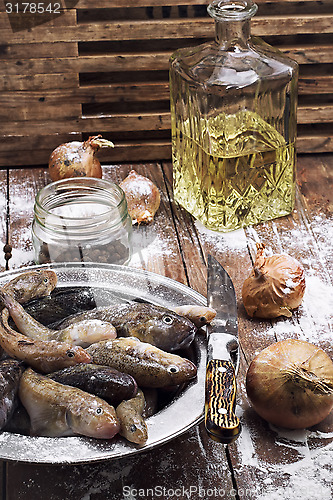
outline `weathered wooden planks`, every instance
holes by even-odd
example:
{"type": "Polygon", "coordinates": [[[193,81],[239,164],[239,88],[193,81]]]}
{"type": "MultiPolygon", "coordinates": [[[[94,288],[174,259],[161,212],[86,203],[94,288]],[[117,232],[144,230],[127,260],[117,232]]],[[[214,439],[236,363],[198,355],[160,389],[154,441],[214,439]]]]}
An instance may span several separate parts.
{"type": "MultiPolygon", "coordinates": [[[[171,158],[170,135],[168,68],[169,57],[177,47],[196,45],[214,37],[214,22],[206,13],[207,0],[191,0],[179,2],[175,0],[137,0],[133,2],[123,0],[112,6],[106,1],[95,4],[88,0],[81,0],[72,8],[63,7],[63,15],[32,28],[13,32],[5,12],[0,13],[0,139],[0,166],[45,164],[59,135],[86,136],[101,133],[111,138],[117,147],[103,155],[103,161],[146,161],[171,158]],[[40,145],[29,155],[25,145],[30,137],[40,145]],[[7,138],[10,138],[13,149],[9,152],[7,138]],[[157,137],[156,130],[164,134],[157,137]]],[[[333,3],[328,0],[287,1],[277,0],[259,0],[259,12],[253,19],[252,31],[300,63],[298,122],[301,126],[298,141],[298,150],[305,152],[332,151],[333,112],[332,108],[333,58],[333,3]],[[318,124],[316,130],[311,129],[313,124],[318,124]]]]}
{"type": "MultiPolygon", "coordinates": [[[[174,202],[172,195],[172,169],[170,163],[132,164],[103,166],[104,177],[117,182],[121,181],[131,168],[153,179],[161,190],[162,203],[153,225],[136,228],[134,240],[136,250],[130,266],[157,272],[187,284],[205,295],[207,253],[214,255],[228,271],[234,282],[238,301],[239,332],[242,351],[240,371],[238,375],[238,410],[243,426],[243,431],[238,441],[226,450],[219,444],[209,440],[202,424],[162,447],[138,455],[134,458],[103,463],[74,466],[38,466],[15,463],[7,464],[4,476],[3,500],[45,500],[64,500],[70,497],[77,500],[85,498],[122,500],[127,492],[142,489],[142,498],[158,499],[159,488],[165,488],[166,494],[159,497],[168,499],[185,498],[200,498],[199,493],[215,487],[219,489],[221,498],[236,498],[236,486],[239,500],[275,498],[297,498],[301,490],[303,498],[315,498],[317,491],[324,500],[330,498],[332,435],[332,418],[311,430],[288,435],[270,426],[255,414],[247,400],[244,382],[248,365],[258,351],[270,344],[289,335],[309,334],[332,355],[331,339],[327,342],[330,325],[322,310],[314,311],[311,307],[311,298],[317,300],[314,283],[332,284],[332,258],[330,236],[333,213],[331,192],[333,155],[300,155],[298,159],[298,189],[296,209],[291,216],[225,235],[206,230],[174,202]],[[252,321],[247,317],[241,301],[241,286],[252,267],[250,256],[254,257],[255,242],[260,239],[273,252],[285,251],[301,260],[308,276],[309,295],[291,320],[281,318],[273,321],[252,321]],[[182,488],[183,496],[171,493],[177,488],[182,488]]],[[[9,169],[9,238],[14,248],[13,259],[9,260],[9,267],[14,268],[29,263],[31,244],[29,237],[32,203],[37,190],[49,181],[47,171],[39,169],[9,169]]],[[[3,178],[8,173],[2,170],[3,178]]]]}
{"type": "MultiPolygon", "coordinates": [[[[17,44],[28,43],[35,44],[47,40],[53,42],[84,42],[112,40],[133,40],[170,39],[174,37],[183,39],[192,38],[212,38],[212,20],[203,18],[193,19],[173,19],[172,22],[163,20],[145,21],[123,21],[114,23],[110,22],[87,23],[70,26],[61,26],[54,30],[49,27],[41,27],[32,31],[25,31],[12,34],[11,28],[2,28],[0,34],[0,43],[10,37],[11,43],[17,44]]],[[[281,15],[266,19],[258,17],[253,19],[253,34],[258,36],[298,34],[332,33],[332,15],[308,15],[291,17],[281,15]]]]}

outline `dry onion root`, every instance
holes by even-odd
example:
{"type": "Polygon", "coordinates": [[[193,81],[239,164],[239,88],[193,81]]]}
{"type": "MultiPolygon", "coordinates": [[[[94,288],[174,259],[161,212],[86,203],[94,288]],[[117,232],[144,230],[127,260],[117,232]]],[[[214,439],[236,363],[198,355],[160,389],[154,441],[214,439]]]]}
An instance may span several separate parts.
{"type": "Polygon", "coordinates": [[[321,348],[304,341],[292,339],[287,339],[271,345],[259,353],[249,366],[246,378],[246,388],[248,396],[256,412],[267,421],[277,426],[292,429],[308,428],[317,424],[326,418],[333,407],[333,364],[330,358],[321,348]]]}
{"type": "Polygon", "coordinates": [[[120,186],[124,191],[128,207],[128,211],[131,217],[133,222],[140,224],[141,223],[149,223],[153,220],[154,216],[160,205],[160,194],[158,189],[152,181],[146,177],[139,174],[134,170],[131,170],[128,175],[120,184],[120,186]]]}
{"type": "Polygon", "coordinates": [[[245,309],[250,317],[267,318],[275,318],[281,316],[292,317],[292,310],[297,308],[301,304],[305,290],[305,281],[304,270],[301,264],[294,258],[286,254],[276,254],[268,257],[264,257],[265,245],[261,243],[257,245],[257,253],[252,272],[245,281],[242,288],[242,297],[245,309]]]}
{"type": "Polygon", "coordinates": [[[66,178],[82,176],[102,178],[102,170],[101,165],[95,154],[101,148],[110,147],[114,147],[114,144],[110,141],[103,139],[101,135],[89,137],[88,141],[82,142],[74,141],[62,144],[55,149],[51,154],[49,162],[49,171],[52,181],[55,181],[66,178]]]}

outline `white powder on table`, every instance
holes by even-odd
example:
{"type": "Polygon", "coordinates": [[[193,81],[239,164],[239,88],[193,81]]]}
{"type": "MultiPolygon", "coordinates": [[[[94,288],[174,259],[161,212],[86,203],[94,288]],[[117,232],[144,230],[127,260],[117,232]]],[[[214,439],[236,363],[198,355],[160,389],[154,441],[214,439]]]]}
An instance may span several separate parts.
{"type": "Polygon", "coordinates": [[[133,253],[130,261],[128,265],[131,267],[137,267],[149,261],[149,259],[155,258],[160,258],[164,256],[177,258],[176,252],[178,249],[177,244],[174,238],[168,237],[161,227],[167,225],[166,221],[163,222],[163,218],[159,218],[154,221],[153,225],[147,226],[142,225],[133,227],[132,240],[133,253]]]}
{"type": "MultiPolygon", "coordinates": [[[[272,463],[266,458],[266,454],[255,448],[261,448],[258,438],[258,430],[255,422],[242,426],[242,432],[236,442],[237,451],[239,455],[236,468],[236,476],[249,473],[256,481],[248,485],[249,490],[253,496],[244,496],[244,498],[255,498],[259,500],[283,500],[287,499],[306,500],[319,499],[328,500],[332,499],[332,473],[333,451],[332,432],[326,433],[307,430],[287,430],[268,424],[274,435],[274,444],[276,448],[274,454],[276,462],[272,463]],[[327,440],[327,444],[322,443],[316,447],[318,438],[327,440]],[[290,458],[287,451],[291,452],[290,458]]],[[[242,421],[244,413],[241,407],[237,407],[236,412],[242,421]]]]}
{"type": "Polygon", "coordinates": [[[207,228],[200,222],[196,220],[195,222],[195,226],[200,237],[204,242],[213,245],[215,249],[221,251],[229,249],[237,252],[243,250],[247,248],[247,241],[245,233],[243,229],[236,230],[231,232],[227,232],[225,233],[221,232],[213,231],[207,228]]]}
{"type": "Polygon", "coordinates": [[[292,318],[279,317],[272,321],[272,323],[267,320],[267,329],[265,330],[254,328],[253,333],[256,335],[264,335],[270,337],[275,337],[279,340],[286,338],[298,338],[318,345],[324,341],[331,341],[333,337],[332,327],[333,309],[333,287],[326,283],[316,275],[309,275],[306,279],[306,288],[302,303],[297,310],[293,314],[292,318]]]}

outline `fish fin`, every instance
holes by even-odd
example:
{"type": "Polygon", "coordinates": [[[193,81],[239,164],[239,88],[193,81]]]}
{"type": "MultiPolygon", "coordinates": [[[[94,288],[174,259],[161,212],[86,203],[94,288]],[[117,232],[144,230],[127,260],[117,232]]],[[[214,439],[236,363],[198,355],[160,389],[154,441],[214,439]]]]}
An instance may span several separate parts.
{"type": "Polygon", "coordinates": [[[43,407],[38,409],[38,411],[34,415],[30,415],[31,427],[30,429],[31,435],[40,436],[55,437],[59,436],[68,435],[65,433],[69,431],[66,419],[66,413],[63,407],[56,405],[44,405],[43,407]]]}
{"type": "Polygon", "coordinates": [[[135,298],[134,298],[130,301],[129,302],[143,303],[146,304],[153,305],[153,303],[147,300],[142,298],[137,297],[135,298]]]}

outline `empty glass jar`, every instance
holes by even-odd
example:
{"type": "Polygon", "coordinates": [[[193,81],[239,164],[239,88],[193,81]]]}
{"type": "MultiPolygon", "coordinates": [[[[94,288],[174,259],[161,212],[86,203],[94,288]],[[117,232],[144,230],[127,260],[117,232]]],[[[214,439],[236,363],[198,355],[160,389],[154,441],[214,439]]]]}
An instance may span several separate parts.
{"type": "Polygon", "coordinates": [[[211,230],[228,231],[289,214],[293,210],[295,194],[295,150],[298,64],[260,40],[250,36],[250,21],[257,11],[257,6],[250,0],[215,0],[208,7],[208,11],[215,21],[216,39],[194,48],[179,49],[170,59],[170,87],[174,190],[174,198],[195,217],[211,230]]]}
{"type": "Polygon", "coordinates": [[[94,178],[81,177],[61,180],[46,185],[36,196],[32,229],[32,237],[36,262],[41,264],[51,262],[100,262],[116,264],[127,264],[131,256],[131,244],[132,222],[127,210],[126,198],[123,191],[118,185],[105,180],[94,178]]]}

